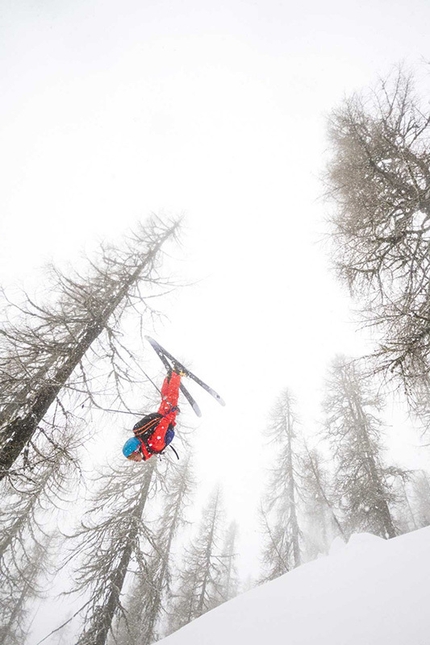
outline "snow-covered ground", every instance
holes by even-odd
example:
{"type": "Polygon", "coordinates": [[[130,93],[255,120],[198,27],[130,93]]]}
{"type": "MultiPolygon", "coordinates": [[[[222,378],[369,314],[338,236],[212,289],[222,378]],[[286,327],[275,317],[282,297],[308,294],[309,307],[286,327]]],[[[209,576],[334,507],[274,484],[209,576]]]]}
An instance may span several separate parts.
{"type": "Polygon", "coordinates": [[[333,544],[329,555],[301,567],[265,585],[244,594],[210,612],[163,640],[161,645],[395,645],[430,645],[430,526],[388,541],[369,534],[354,535],[346,545],[337,540],[333,544]]]}

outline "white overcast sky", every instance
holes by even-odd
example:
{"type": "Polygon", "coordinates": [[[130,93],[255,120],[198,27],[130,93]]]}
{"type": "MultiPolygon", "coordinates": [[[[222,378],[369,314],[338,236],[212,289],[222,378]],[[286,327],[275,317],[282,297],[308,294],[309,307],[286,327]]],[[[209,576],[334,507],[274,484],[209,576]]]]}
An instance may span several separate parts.
{"type": "MultiPolygon", "coordinates": [[[[261,477],[261,436],[267,414],[280,390],[288,385],[299,398],[299,412],[310,427],[317,415],[325,368],[336,352],[359,353],[367,343],[355,333],[349,314],[350,302],[329,273],[323,238],[326,207],[321,200],[326,114],[350,92],[372,84],[400,61],[411,67],[429,59],[430,5],[427,0],[304,1],[173,0],[2,0],[0,14],[0,173],[0,283],[28,280],[48,260],[76,259],[83,248],[91,249],[96,238],[117,238],[128,227],[151,212],[186,215],[183,247],[171,263],[177,279],[200,280],[199,286],[180,291],[168,305],[170,322],[156,330],[157,338],[173,352],[192,360],[194,369],[223,395],[229,405],[224,409],[193,388],[204,412],[195,440],[201,476],[208,489],[220,476],[225,484],[232,512],[255,506],[256,483],[261,477]]],[[[121,448],[123,434],[118,433],[117,444],[121,448]]]]}

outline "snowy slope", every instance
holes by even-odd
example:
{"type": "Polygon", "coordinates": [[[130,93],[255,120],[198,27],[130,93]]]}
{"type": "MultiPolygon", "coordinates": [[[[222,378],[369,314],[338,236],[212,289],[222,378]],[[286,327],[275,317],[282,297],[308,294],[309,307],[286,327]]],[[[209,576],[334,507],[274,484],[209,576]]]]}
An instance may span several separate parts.
{"type": "Polygon", "coordinates": [[[263,586],[246,593],[212,611],[161,641],[162,645],[391,645],[430,645],[430,527],[387,541],[368,534],[354,535],[346,546],[338,540],[333,544],[330,555],[303,566],[263,586]]]}

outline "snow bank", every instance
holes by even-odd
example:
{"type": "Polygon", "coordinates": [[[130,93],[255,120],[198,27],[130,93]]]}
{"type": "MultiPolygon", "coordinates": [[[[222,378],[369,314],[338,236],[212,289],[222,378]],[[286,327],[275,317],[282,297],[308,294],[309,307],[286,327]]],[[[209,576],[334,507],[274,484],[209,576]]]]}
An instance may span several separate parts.
{"type": "Polygon", "coordinates": [[[162,641],[162,645],[316,645],[430,645],[430,527],[387,541],[368,534],[354,535],[346,546],[340,540],[334,543],[329,555],[301,567],[265,585],[246,593],[208,613],[162,641]]]}

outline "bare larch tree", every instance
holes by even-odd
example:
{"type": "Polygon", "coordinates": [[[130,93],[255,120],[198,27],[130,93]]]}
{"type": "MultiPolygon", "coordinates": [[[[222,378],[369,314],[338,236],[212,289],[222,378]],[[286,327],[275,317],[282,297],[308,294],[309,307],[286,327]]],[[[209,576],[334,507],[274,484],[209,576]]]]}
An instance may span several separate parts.
{"type": "Polygon", "coordinates": [[[0,593],[0,645],[21,645],[25,643],[30,631],[30,618],[29,600],[39,597],[43,591],[43,587],[39,582],[42,573],[46,572],[46,553],[52,536],[46,535],[37,542],[34,542],[30,550],[26,553],[27,565],[25,572],[20,571],[15,567],[15,578],[9,573],[8,577],[2,582],[0,593]]]}
{"type": "Polygon", "coordinates": [[[20,477],[12,480],[5,478],[0,484],[0,494],[2,501],[0,509],[0,604],[2,608],[0,623],[7,626],[4,644],[12,643],[12,634],[18,633],[17,641],[22,643],[28,617],[27,601],[43,594],[43,587],[38,582],[41,578],[48,579],[54,573],[51,560],[55,547],[58,551],[60,535],[56,532],[55,540],[50,538],[56,531],[57,522],[55,514],[61,515],[60,507],[71,497],[69,492],[71,481],[78,482],[77,476],[80,474],[74,454],[74,449],[77,442],[75,428],[70,428],[63,431],[61,444],[56,445],[43,436],[37,441],[38,460],[33,462],[20,477]]]}
{"type": "Polygon", "coordinates": [[[233,598],[238,594],[239,586],[239,578],[236,564],[238,556],[237,546],[238,534],[238,522],[232,521],[227,529],[221,554],[219,559],[221,567],[219,604],[227,601],[233,598]]]}
{"type": "Polygon", "coordinates": [[[271,418],[267,433],[276,447],[277,454],[270,478],[261,507],[261,520],[265,541],[263,553],[263,561],[268,572],[262,577],[262,581],[270,580],[279,576],[293,568],[301,565],[301,549],[300,545],[301,535],[298,517],[298,490],[300,486],[299,473],[299,455],[295,445],[297,420],[294,397],[290,391],[286,388],[278,398],[271,413],[271,418]]]}
{"type": "Polygon", "coordinates": [[[181,464],[170,464],[163,482],[164,496],[160,490],[157,496],[157,512],[160,516],[156,526],[153,530],[152,546],[146,559],[137,561],[137,566],[128,599],[125,603],[125,612],[120,615],[120,619],[111,639],[113,643],[120,645],[149,645],[158,640],[162,621],[171,602],[172,567],[173,547],[175,538],[180,528],[185,523],[185,507],[187,506],[194,483],[191,471],[190,457],[181,464]]]}
{"type": "Polygon", "coordinates": [[[430,525],[430,477],[428,473],[421,470],[414,473],[413,482],[414,514],[416,518],[417,528],[421,528],[430,525]]]}
{"type": "Polygon", "coordinates": [[[320,553],[326,553],[331,543],[336,536],[340,535],[344,537],[344,532],[338,517],[333,494],[332,476],[323,460],[322,453],[315,448],[310,449],[304,441],[304,451],[301,460],[301,487],[304,504],[303,521],[304,546],[307,560],[314,559],[320,553]]]}
{"type": "Polygon", "coordinates": [[[76,561],[74,573],[75,586],[70,593],[89,593],[90,597],[81,610],[84,616],[84,626],[76,645],[105,645],[114,620],[123,613],[122,596],[127,574],[131,569],[133,562],[145,562],[148,556],[148,544],[152,544],[152,533],[145,519],[145,512],[150,492],[157,486],[155,473],[158,461],[154,459],[143,465],[127,463],[127,468],[110,467],[109,471],[99,476],[99,488],[95,494],[93,506],[86,514],[79,529],[72,538],[72,554],[68,561],[76,561]]]}
{"type": "Polygon", "coordinates": [[[173,603],[170,618],[169,633],[176,630],[215,607],[219,604],[221,577],[221,568],[219,558],[221,554],[220,536],[224,514],[221,492],[217,486],[203,512],[197,534],[186,551],[184,561],[180,569],[177,584],[176,596],[173,603]]]}
{"type": "Polygon", "coordinates": [[[374,368],[402,383],[411,402],[418,403],[423,397],[423,388],[428,402],[430,358],[430,112],[427,104],[417,97],[412,76],[400,68],[370,92],[352,95],[330,114],[329,131],[332,154],[326,177],[328,195],[335,202],[335,210],[330,218],[334,257],[339,277],[359,299],[363,318],[378,331],[379,346],[375,352],[374,368]]]}
{"type": "Polygon", "coordinates": [[[397,533],[389,506],[396,503],[394,483],[397,477],[402,477],[403,473],[399,468],[384,466],[382,458],[383,448],[381,439],[382,429],[382,422],[379,416],[383,405],[382,397],[374,390],[363,372],[355,362],[340,356],[334,360],[330,375],[327,380],[324,408],[326,414],[325,425],[325,434],[330,443],[336,464],[335,483],[339,506],[342,510],[344,531],[348,534],[358,531],[368,531],[385,538],[393,538],[397,533]]]}

